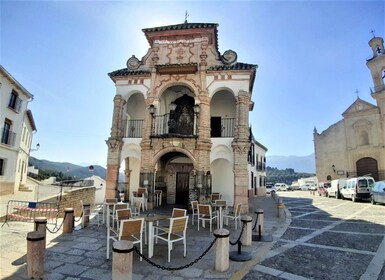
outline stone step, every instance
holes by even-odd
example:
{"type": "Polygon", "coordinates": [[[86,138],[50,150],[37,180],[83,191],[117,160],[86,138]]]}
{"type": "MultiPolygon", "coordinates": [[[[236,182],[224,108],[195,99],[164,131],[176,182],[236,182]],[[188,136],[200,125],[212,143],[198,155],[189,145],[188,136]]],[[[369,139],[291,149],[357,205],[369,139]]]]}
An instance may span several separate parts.
{"type": "Polygon", "coordinates": [[[20,186],[18,190],[22,192],[31,192],[34,190],[27,188],[29,187],[20,186]]]}

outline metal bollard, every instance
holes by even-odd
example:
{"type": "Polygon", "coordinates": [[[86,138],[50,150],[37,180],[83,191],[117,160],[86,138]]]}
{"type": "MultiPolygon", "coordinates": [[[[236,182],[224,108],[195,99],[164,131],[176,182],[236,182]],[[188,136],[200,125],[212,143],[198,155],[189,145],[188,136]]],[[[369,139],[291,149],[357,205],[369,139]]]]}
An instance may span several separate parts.
{"type": "Polygon", "coordinates": [[[46,248],[46,240],[47,222],[47,218],[45,217],[35,217],[34,221],[35,227],[35,231],[43,234],[45,239],[44,245],[46,248]]]}
{"type": "Polygon", "coordinates": [[[252,217],[250,216],[242,216],[241,220],[244,224],[245,222],[245,227],[244,231],[242,235],[242,244],[246,246],[251,246],[252,244],[252,217]]]}
{"type": "Polygon", "coordinates": [[[283,217],[284,213],[284,206],[282,198],[280,198],[278,199],[277,210],[277,216],[279,217],[283,217]]]}
{"type": "Polygon", "coordinates": [[[27,270],[28,278],[33,279],[37,278],[39,279],[43,279],[44,271],[44,266],[45,244],[45,239],[44,234],[40,232],[35,231],[27,233],[27,270]]]}
{"type": "Polygon", "coordinates": [[[124,240],[122,241],[118,241],[113,243],[112,252],[113,252],[112,261],[112,280],[132,280],[132,276],[133,266],[132,268],[133,260],[133,242],[124,240]]]}
{"type": "Polygon", "coordinates": [[[214,231],[214,236],[217,237],[216,245],[215,250],[215,271],[222,272],[226,272],[229,268],[229,236],[230,234],[228,230],[221,228],[223,229],[218,229],[214,231]]]}
{"type": "Polygon", "coordinates": [[[82,218],[82,226],[83,228],[89,224],[90,213],[91,209],[91,205],[89,204],[83,204],[83,210],[82,208],[83,213],[82,218]]]}
{"type": "Polygon", "coordinates": [[[257,214],[257,222],[255,230],[256,231],[261,235],[264,229],[264,210],[262,209],[258,209],[254,212],[257,214]]]}
{"type": "Polygon", "coordinates": [[[72,233],[74,226],[74,209],[72,208],[65,208],[64,211],[65,212],[63,224],[63,233],[72,233]]]}

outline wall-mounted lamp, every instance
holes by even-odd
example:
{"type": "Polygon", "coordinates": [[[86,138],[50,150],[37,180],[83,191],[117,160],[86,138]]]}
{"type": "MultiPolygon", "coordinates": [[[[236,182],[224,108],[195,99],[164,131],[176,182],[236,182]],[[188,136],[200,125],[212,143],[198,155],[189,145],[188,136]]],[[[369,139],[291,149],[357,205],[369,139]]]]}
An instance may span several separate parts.
{"type": "Polygon", "coordinates": [[[193,106],[194,113],[197,115],[200,113],[200,108],[199,104],[197,104],[193,106]]]}
{"type": "Polygon", "coordinates": [[[334,174],[336,172],[335,165],[333,163],[332,167],[334,174]]]}
{"type": "Polygon", "coordinates": [[[31,153],[33,151],[35,151],[39,150],[40,146],[40,145],[38,142],[35,149],[30,149],[31,153]]]}
{"type": "Polygon", "coordinates": [[[153,116],[155,113],[156,109],[154,105],[152,104],[151,104],[148,109],[150,114],[153,116]]]}

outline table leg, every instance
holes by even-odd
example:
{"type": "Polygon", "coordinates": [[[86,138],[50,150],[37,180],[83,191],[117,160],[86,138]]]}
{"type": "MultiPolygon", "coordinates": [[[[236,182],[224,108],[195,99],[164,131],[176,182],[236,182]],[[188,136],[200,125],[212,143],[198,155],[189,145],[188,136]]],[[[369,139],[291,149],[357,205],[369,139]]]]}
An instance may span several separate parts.
{"type": "Polygon", "coordinates": [[[154,236],[153,223],[154,222],[150,221],[148,223],[148,254],[149,258],[152,258],[153,254],[154,240],[154,236]]]}

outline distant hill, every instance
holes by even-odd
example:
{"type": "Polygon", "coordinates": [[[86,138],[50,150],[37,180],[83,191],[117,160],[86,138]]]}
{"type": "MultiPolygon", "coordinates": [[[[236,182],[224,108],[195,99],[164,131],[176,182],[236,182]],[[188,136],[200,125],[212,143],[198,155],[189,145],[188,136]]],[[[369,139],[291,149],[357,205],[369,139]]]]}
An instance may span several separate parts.
{"type": "Polygon", "coordinates": [[[266,164],[267,166],[279,169],[283,169],[290,168],[294,169],[296,172],[315,173],[315,156],[313,152],[312,154],[311,154],[307,156],[267,156],[266,159],[266,164]]]}
{"type": "Polygon", "coordinates": [[[61,172],[66,176],[68,176],[79,179],[83,179],[94,175],[98,176],[104,179],[106,178],[106,169],[98,165],[94,165],[93,171],[90,171],[89,166],[86,167],[66,162],[53,162],[46,160],[40,160],[30,156],[29,164],[40,170],[57,172],[61,172]]]}

